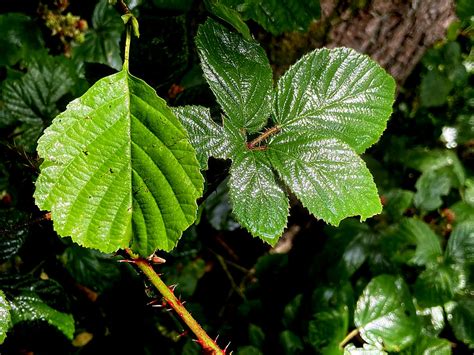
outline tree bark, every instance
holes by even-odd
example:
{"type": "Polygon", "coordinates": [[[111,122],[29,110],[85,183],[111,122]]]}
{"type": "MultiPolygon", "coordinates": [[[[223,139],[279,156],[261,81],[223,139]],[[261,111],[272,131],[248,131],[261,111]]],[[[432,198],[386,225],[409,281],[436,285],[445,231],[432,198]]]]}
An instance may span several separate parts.
{"type": "Polygon", "coordinates": [[[282,36],[271,43],[268,49],[271,57],[274,61],[277,73],[281,73],[301,55],[315,48],[324,47],[330,48],[343,46],[353,48],[360,52],[368,54],[388,71],[401,85],[405,81],[428,48],[438,41],[444,38],[448,27],[456,18],[453,0],[384,0],[358,1],[363,5],[355,6],[354,1],[342,0],[321,0],[322,14],[321,18],[312,25],[307,33],[302,34],[290,33],[282,36]]]}

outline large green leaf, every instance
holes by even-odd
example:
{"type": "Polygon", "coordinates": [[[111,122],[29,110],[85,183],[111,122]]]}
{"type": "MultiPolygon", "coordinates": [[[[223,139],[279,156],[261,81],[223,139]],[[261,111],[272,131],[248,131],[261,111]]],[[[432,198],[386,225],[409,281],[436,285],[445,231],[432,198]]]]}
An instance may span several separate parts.
{"type": "Polygon", "coordinates": [[[392,111],[391,107],[394,99],[395,81],[383,69],[366,56],[347,48],[338,48],[333,50],[325,49],[316,50],[306,55],[296,62],[279,80],[276,98],[276,121],[284,130],[294,132],[299,135],[309,132],[317,132],[330,138],[337,138],[350,145],[356,152],[360,153],[377,141],[384,130],[388,119],[392,111]]]}
{"type": "Polygon", "coordinates": [[[243,147],[245,143],[245,138],[239,130],[233,128],[227,120],[223,121],[223,126],[217,125],[211,118],[209,109],[198,106],[183,106],[174,108],[174,112],[189,134],[191,143],[196,150],[198,159],[202,169],[207,169],[207,163],[210,156],[222,159],[231,159],[235,150],[243,147]]]}
{"type": "Polygon", "coordinates": [[[321,138],[313,134],[299,135],[292,131],[278,134],[270,143],[268,147],[269,156],[272,164],[285,182],[313,215],[337,226],[341,220],[349,216],[361,215],[362,220],[381,212],[382,209],[375,184],[369,171],[360,157],[346,144],[336,139],[321,138]]]}
{"type": "Polygon", "coordinates": [[[121,70],[122,62],[120,51],[120,39],[124,28],[123,23],[115,9],[110,5],[107,0],[100,0],[95,7],[92,17],[92,28],[86,34],[84,42],[73,49],[73,58],[88,62],[94,62],[107,65],[117,70],[121,70]]]}
{"type": "Polygon", "coordinates": [[[0,67],[7,65],[14,65],[20,60],[28,57],[33,51],[41,49],[44,45],[41,32],[35,22],[31,20],[31,18],[23,14],[17,13],[8,13],[0,15],[0,32],[2,35],[0,39],[0,53],[3,53],[0,57],[0,67]]]}
{"type": "Polygon", "coordinates": [[[465,221],[465,222],[458,224],[454,229],[448,241],[446,252],[446,260],[462,264],[474,264],[474,221],[465,221]]]}
{"type": "Polygon", "coordinates": [[[6,298],[2,290],[0,290],[0,345],[3,343],[6,337],[6,334],[12,324],[10,310],[11,309],[10,304],[6,298]]]}
{"type": "Polygon", "coordinates": [[[250,231],[252,235],[259,237],[273,245],[277,242],[277,238],[282,234],[287,222],[287,218],[289,211],[289,205],[288,198],[284,190],[277,180],[268,162],[264,152],[246,150],[234,157],[231,168],[229,184],[231,201],[233,206],[233,211],[241,224],[250,231]]]}
{"type": "Polygon", "coordinates": [[[230,32],[212,20],[208,20],[205,24],[200,26],[196,39],[196,43],[205,77],[223,110],[232,121],[235,126],[246,129],[250,132],[258,131],[267,121],[272,109],[272,73],[270,65],[264,51],[257,42],[244,39],[240,34],[230,32]]]}
{"type": "Polygon", "coordinates": [[[99,81],[84,95],[70,103],[66,111],[57,117],[39,141],[38,153],[44,160],[36,186],[35,196],[37,205],[42,209],[51,211],[55,229],[62,236],[70,235],[74,241],[81,245],[109,252],[132,245],[132,249],[145,257],[157,249],[171,250],[185,229],[195,220],[197,206],[195,201],[202,193],[202,179],[195,153],[188,140],[184,129],[163,100],[144,82],[124,70],[99,81]]]}
{"type": "Polygon", "coordinates": [[[353,344],[348,344],[344,349],[344,355],[384,355],[388,354],[385,351],[381,350],[374,346],[369,344],[365,344],[364,343],[363,348],[358,348],[353,344]]]}
{"type": "Polygon", "coordinates": [[[218,0],[204,0],[204,3],[208,11],[226,22],[231,25],[239,32],[243,35],[245,39],[250,40],[252,39],[249,28],[248,27],[243,20],[239,12],[226,4],[222,1],[218,0]]]}
{"type": "Polygon", "coordinates": [[[24,293],[14,298],[11,302],[11,316],[13,325],[26,321],[44,321],[55,327],[65,335],[68,339],[72,340],[75,329],[74,320],[72,315],[55,310],[43,302],[38,296],[33,293],[24,293]]]}
{"type": "Polygon", "coordinates": [[[412,300],[407,286],[402,278],[386,275],[380,275],[371,280],[364,290],[357,303],[354,318],[355,325],[359,328],[360,334],[365,341],[370,344],[383,344],[384,348],[389,351],[399,351],[414,343],[420,332],[420,326],[412,300]]]}

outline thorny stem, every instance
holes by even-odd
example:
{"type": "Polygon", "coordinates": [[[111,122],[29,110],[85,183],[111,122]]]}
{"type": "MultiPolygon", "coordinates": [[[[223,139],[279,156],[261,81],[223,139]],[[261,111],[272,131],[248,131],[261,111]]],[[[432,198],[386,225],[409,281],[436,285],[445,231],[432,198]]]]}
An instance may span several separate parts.
{"type": "Polygon", "coordinates": [[[247,144],[247,148],[250,149],[259,149],[258,145],[263,141],[267,139],[271,136],[277,133],[281,130],[280,126],[276,125],[268,129],[256,138],[247,144]]]}
{"type": "Polygon", "coordinates": [[[141,258],[129,249],[125,249],[139,269],[143,272],[160,293],[163,297],[165,303],[171,307],[188,326],[197,337],[197,341],[202,347],[207,354],[220,354],[224,355],[225,351],[218,346],[214,340],[212,340],[206,332],[185,308],[180,300],[175,296],[173,291],[165,284],[150,264],[148,260],[141,258]]]}
{"type": "Polygon", "coordinates": [[[339,347],[341,349],[343,349],[346,344],[354,337],[359,334],[359,329],[357,328],[353,330],[340,342],[339,347]]]}

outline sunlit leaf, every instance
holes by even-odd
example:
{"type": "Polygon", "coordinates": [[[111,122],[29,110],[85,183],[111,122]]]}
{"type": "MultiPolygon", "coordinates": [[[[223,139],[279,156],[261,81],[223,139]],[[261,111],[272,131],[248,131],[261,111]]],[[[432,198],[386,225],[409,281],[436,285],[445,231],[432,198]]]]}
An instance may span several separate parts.
{"type": "Polygon", "coordinates": [[[286,132],[292,132],[296,135],[303,135],[313,131],[329,138],[337,138],[351,146],[356,152],[361,153],[377,141],[386,127],[386,123],[392,111],[391,107],[394,99],[395,82],[384,70],[367,57],[347,48],[338,48],[333,50],[323,49],[316,50],[302,57],[279,79],[277,90],[275,115],[276,121],[286,132]]]}
{"type": "Polygon", "coordinates": [[[337,226],[341,220],[349,216],[360,215],[362,220],[381,212],[381,205],[377,190],[370,173],[361,159],[348,145],[336,139],[323,138],[309,134],[300,135],[290,131],[276,136],[270,143],[268,149],[272,165],[276,169],[283,180],[302,202],[305,207],[318,218],[337,226]]]}
{"type": "Polygon", "coordinates": [[[69,104],[67,110],[57,117],[39,141],[38,153],[44,160],[36,186],[35,196],[37,205],[42,209],[51,211],[55,229],[61,236],[71,236],[77,244],[109,252],[132,245],[132,249],[145,257],[157,249],[172,250],[183,231],[196,219],[196,200],[202,193],[202,179],[194,151],[188,141],[186,132],[163,100],[144,82],[123,71],[100,80],[84,95],[69,104]]]}

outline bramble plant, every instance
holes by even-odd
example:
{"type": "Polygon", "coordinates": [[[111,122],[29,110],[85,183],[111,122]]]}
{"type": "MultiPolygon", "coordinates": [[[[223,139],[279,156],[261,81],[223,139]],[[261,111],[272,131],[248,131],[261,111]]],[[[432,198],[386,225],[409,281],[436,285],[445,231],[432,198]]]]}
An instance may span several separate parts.
{"type": "MultiPolygon", "coordinates": [[[[267,55],[242,19],[252,19],[273,34],[306,27],[319,13],[319,2],[309,5],[291,0],[266,2],[205,0],[202,7],[228,24],[209,19],[198,27],[195,43],[203,77],[218,103],[214,108],[192,105],[170,107],[149,84],[129,73],[132,36],[139,37],[138,22],[123,1],[118,1],[126,31],[123,61],[118,46],[123,27],[114,9],[104,0],[94,9],[92,26],[85,26],[80,41],[60,39],[74,61],[102,63],[120,71],[99,80],[87,90],[82,67],[63,57],[46,54],[40,32],[25,30],[33,27],[29,17],[18,14],[0,15],[0,28],[13,28],[7,42],[24,32],[27,46],[15,48],[0,63],[8,68],[7,78],[0,87],[0,125],[22,124],[15,145],[41,135],[36,150],[42,160],[34,194],[35,204],[45,213],[38,221],[51,220],[57,235],[73,239],[60,256],[55,256],[77,283],[98,291],[113,281],[118,268],[105,253],[117,253],[116,258],[137,268],[159,294],[147,289],[152,305],[174,311],[196,336],[196,341],[206,353],[223,354],[228,352],[201,327],[174,292],[176,285],[167,286],[153,264],[177,283],[174,273],[181,274],[186,298],[192,294],[207,265],[200,257],[191,256],[180,270],[154,253],[175,251],[182,235],[202,212],[214,227],[211,216],[231,210],[235,221],[222,228],[242,228],[274,247],[283,233],[291,234],[290,200],[298,201],[312,216],[327,223],[324,233],[331,237],[312,248],[296,246],[296,252],[313,259],[299,258],[297,268],[290,269],[287,254],[264,254],[247,269],[214,253],[240,300],[239,312],[248,318],[248,346],[239,338],[237,354],[259,354],[277,349],[286,354],[311,353],[332,354],[451,354],[455,337],[461,350],[474,347],[472,280],[474,260],[474,179],[454,150],[414,148],[408,135],[384,137],[383,158],[398,169],[382,176],[371,156],[359,157],[382,136],[392,111],[396,85],[394,79],[367,56],[348,48],[316,49],[304,55],[275,81],[267,55]],[[228,161],[229,173],[213,195],[203,175],[210,157],[228,161]],[[400,188],[403,174],[414,176],[412,191],[400,188]],[[245,274],[237,286],[228,265],[245,274]],[[27,73],[10,69],[21,59],[27,73]],[[70,102],[61,114],[59,100],[70,102]]],[[[79,321],[70,309],[50,300],[66,298],[59,283],[42,271],[39,279],[30,274],[0,275],[0,345],[19,322],[45,321],[80,348],[79,321]]],[[[451,42],[428,53],[421,79],[420,102],[423,109],[462,101],[448,97],[452,89],[468,82],[459,43],[451,42]],[[441,96],[428,90],[434,79],[449,82],[441,96]],[[449,60],[449,74],[442,63],[449,60]]],[[[5,225],[0,234],[0,267],[16,269],[20,261],[9,264],[27,237],[29,224],[21,222],[27,217],[7,212],[0,219],[5,225]]],[[[451,128],[472,127],[468,109],[458,109],[451,128]]],[[[179,352],[196,354],[190,339],[179,352]]],[[[175,338],[157,325],[159,333],[176,342],[175,338]]],[[[85,25],[84,20],[69,13],[65,16],[85,25]]],[[[466,89],[461,100],[469,102],[472,93],[466,89]]],[[[30,142],[26,151],[36,148],[30,142]]],[[[0,173],[6,170],[0,161],[0,173]]]]}

